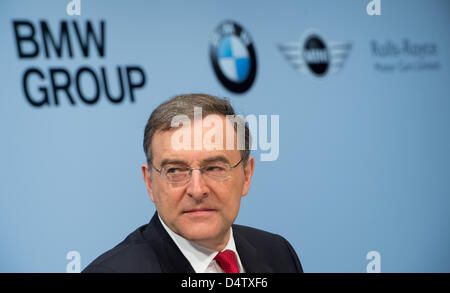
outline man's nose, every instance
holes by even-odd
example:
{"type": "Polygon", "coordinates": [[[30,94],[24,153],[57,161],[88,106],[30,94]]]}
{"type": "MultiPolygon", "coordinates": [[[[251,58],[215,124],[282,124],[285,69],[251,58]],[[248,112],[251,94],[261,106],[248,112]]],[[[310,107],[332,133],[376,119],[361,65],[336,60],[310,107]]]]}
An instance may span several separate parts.
{"type": "Polygon", "coordinates": [[[194,199],[198,201],[208,196],[209,191],[207,186],[205,183],[203,175],[198,169],[194,169],[196,170],[192,170],[191,176],[188,185],[187,190],[187,194],[194,199]]]}

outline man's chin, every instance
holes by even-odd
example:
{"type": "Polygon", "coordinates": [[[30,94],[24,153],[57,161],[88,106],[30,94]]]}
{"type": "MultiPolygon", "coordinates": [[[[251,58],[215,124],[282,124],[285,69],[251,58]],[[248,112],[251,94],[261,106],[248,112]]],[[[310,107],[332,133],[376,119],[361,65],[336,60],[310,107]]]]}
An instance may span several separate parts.
{"type": "Polygon", "coordinates": [[[184,229],[183,237],[191,241],[208,241],[208,240],[217,238],[220,234],[217,229],[218,228],[204,225],[198,225],[198,223],[196,227],[187,227],[184,229]]]}
{"type": "Polygon", "coordinates": [[[218,242],[223,242],[222,230],[217,226],[212,226],[209,222],[209,224],[206,223],[202,224],[196,223],[196,226],[190,225],[185,227],[182,232],[181,236],[188,240],[196,243],[204,247],[210,248],[209,246],[218,242]]]}

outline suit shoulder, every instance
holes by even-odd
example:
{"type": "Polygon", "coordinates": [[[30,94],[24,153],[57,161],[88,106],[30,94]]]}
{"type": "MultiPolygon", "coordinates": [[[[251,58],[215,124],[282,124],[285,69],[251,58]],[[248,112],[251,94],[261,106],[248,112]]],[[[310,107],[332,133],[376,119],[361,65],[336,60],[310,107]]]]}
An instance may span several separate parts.
{"type": "Polygon", "coordinates": [[[98,257],[83,270],[84,273],[121,272],[156,272],[160,271],[160,268],[157,256],[152,246],[151,242],[145,239],[142,234],[147,225],[143,225],[130,234],[121,242],[113,248],[107,251],[98,257]]]}

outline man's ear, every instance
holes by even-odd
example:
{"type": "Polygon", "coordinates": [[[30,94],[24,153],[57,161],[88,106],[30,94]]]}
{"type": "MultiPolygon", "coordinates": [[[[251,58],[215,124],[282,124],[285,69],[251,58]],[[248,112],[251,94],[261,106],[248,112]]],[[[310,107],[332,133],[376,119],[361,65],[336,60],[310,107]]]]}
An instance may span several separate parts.
{"type": "Polygon", "coordinates": [[[254,157],[249,157],[249,158],[246,165],[244,169],[244,183],[242,192],[242,196],[245,196],[248,192],[250,188],[252,176],[254,171],[255,162],[254,157]]]}
{"type": "Polygon", "coordinates": [[[152,179],[150,173],[149,165],[147,164],[143,164],[141,167],[143,178],[145,182],[147,191],[153,203],[154,202],[155,202],[153,194],[152,185],[152,179]]]}

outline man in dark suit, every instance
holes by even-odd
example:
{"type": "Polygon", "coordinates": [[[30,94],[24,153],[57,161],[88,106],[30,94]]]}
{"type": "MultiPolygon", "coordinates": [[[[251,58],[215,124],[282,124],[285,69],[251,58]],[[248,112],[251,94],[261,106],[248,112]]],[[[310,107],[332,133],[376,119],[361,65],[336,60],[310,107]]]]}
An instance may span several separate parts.
{"type": "Polygon", "coordinates": [[[144,134],[144,150],[148,162],[141,167],[148,194],[155,205],[157,211],[149,223],[137,229],[118,245],[93,261],[83,272],[212,272],[239,273],[287,272],[296,273],[303,272],[299,259],[291,245],[281,236],[252,228],[233,224],[238,214],[241,198],[248,193],[255,164],[254,158],[250,156],[250,135],[248,126],[240,116],[236,116],[234,110],[228,101],[204,94],[179,95],[163,103],[154,110],[147,123],[144,134]]]}

